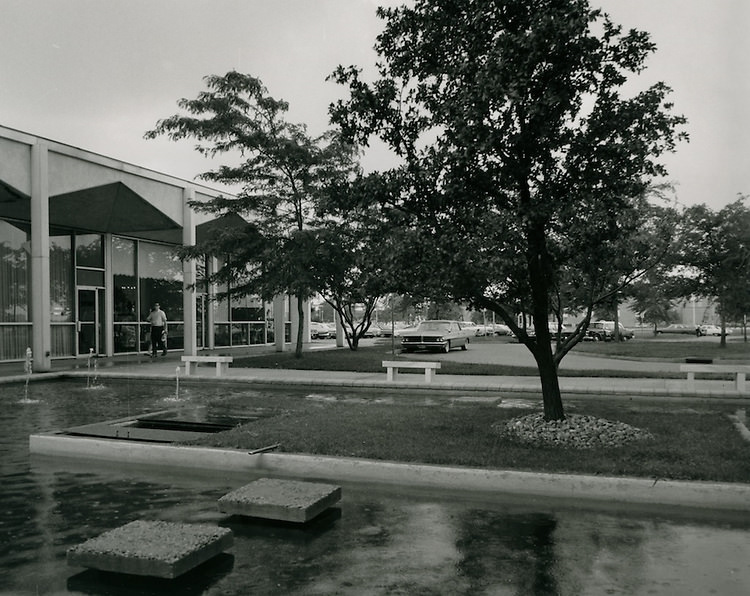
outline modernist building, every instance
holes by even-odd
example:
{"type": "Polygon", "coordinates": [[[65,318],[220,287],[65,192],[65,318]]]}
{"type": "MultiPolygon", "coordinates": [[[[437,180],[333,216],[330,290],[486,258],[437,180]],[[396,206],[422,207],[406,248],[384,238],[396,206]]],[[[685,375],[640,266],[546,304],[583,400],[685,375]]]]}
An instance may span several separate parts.
{"type": "Polygon", "coordinates": [[[193,212],[187,202],[207,200],[220,194],[217,190],[43,138],[0,126],[0,361],[22,360],[31,347],[35,371],[49,370],[52,359],[96,355],[109,356],[147,351],[149,332],[144,320],[154,302],[159,302],[169,318],[168,348],[195,355],[199,349],[270,344],[280,351],[291,336],[296,310],[288,307],[290,301],[280,296],[271,303],[247,297],[221,302],[211,299],[217,289],[207,286],[201,273],[217,265],[214,259],[181,262],[174,251],[179,245],[192,245],[219,222],[193,212]]]}

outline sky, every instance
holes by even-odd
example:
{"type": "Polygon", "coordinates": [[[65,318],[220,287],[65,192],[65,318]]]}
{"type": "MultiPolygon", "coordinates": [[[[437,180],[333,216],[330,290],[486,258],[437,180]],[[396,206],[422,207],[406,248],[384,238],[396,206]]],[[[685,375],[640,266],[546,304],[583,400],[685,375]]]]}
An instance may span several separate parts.
{"type": "MultiPolygon", "coordinates": [[[[235,70],[260,78],[273,97],[290,102],[289,120],[306,123],[313,135],[328,129],[328,104],[345,95],[343,88],[325,80],[338,64],[357,65],[373,76],[376,56],[372,48],[383,23],[375,15],[376,5],[401,3],[383,0],[0,0],[0,125],[12,128],[189,180],[214,166],[194,150],[192,141],[146,140],[143,135],[160,120],[178,112],[177,100],[194,97],[204,89],[203,77],[235,70]]],[[[661,80],[672,88],[675,112],[687,116],[690,142],[680,144],[676,153],[665,158],[676,201],[684,205],[703,203],[716,210],[750,192],[750,42],[750,3],[746,0],[591,0],[592,7],[602,7],[616,23],[648,31],[658,47],[645,72],[631,84],[640,89],[661,80]]],[[[385,151],[376,147],[362,159],[367,171],[388,166],[392,162],[385,151]]]]}

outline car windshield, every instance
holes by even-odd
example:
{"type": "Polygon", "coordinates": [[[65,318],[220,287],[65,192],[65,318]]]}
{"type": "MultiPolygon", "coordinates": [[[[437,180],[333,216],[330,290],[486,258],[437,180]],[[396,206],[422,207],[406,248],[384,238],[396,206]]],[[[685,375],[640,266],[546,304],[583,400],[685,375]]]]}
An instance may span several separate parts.
{"type": "Polygon", "coordinates": [[[419,329],[422,331],[450,331],[450,323],[442,322],[424,322],[420,324],[419,329]]]}

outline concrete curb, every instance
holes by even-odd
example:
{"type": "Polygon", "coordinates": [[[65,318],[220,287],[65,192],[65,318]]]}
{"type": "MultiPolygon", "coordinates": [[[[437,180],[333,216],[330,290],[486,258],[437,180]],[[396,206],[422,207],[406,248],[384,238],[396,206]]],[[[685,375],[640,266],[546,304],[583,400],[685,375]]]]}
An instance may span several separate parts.
{"type": "MultiPolygon", "coordinates": [[[[493,383],[437,382],[427,384],[417,379],[411,381],[391,382],[385,380],[359,379],[328,377],[324,379],[318,378],[296,378],[292,377],[278,378],[256,377],[251,374],[247,376],[199,376],[181,377],[181,383],[213,383],[260,385],[264,386],[279,385],[298,387],[353,387],[369,389],[404,389],[426,391],[451,391],[496,392],[525,395],[539,395],[540,387],[498,382],[493,383]]],[[[630,385],[627,389],[612,386],[590,387],[563,387],[563,391],[567,397],[627,397],[637,399],[656,399],[685,400],[708,399],[713,402],[738,403],[750,402],[750,395],[741,393],[735,390],[715,389],[686,391],[682,388],[667,387],[663,389],[656,389],[652,387],[639,387],[630,385]]],[[[148,373],[140,372],[120,372],[100,371],[97,375],[98,379],[156,380],[173,381],[175,377],[159,372],[148,373]]],[[[47,373],[36,373],[29,378],[31,382],[70,378],[86,378],[91,375],[86,371],[60,371],[47,373]]],[[[0,383],[24,383],[27,377],[21,375],[0,377],[0,383]]]]}
{"type": "Polygon", "coordinates": [[[117,462],[141,465],[177,467],[235,472],[252,472],[335,481],[365,482],[447,490],[572,499],[594,502],[616,502],[656,506],[675,506],[732,511],[750,511],[750,484],[672,481],[622,477],[604,477],[463,468],[305,455],[264,453],[251,455],[244,451],[210,448],[147,444],[125,441],[73,437],[57,434],[30,435],[29,447],[31,454],[117,462]]]}

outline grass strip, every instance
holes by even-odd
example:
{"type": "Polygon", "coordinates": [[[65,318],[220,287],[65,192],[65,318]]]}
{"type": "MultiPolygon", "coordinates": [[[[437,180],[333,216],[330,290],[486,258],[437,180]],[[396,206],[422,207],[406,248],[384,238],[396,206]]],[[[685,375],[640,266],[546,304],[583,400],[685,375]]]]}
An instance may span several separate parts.
{"type": "MultiPolygon", "coordinates": [[[[750,444],[741,438],[727,416],[735,410],[729,406],[680,407],[673,404],[653,405],[566,400],[568,411],[619,421],[650,431],[655,439],[616,448],[584,450],[523,446],[493,431],[492,426],[531,412],[527,408],[501,408],[495,403],[458,401],[446,395],[405,394],[392,400],[380,399],[376,392],[346,394],[303,394],[275,399],[272,414],[257,421],[199,440],[201,445],[249,450],[280,442],[282,452],[362,458],[401,462],[562,473],[750,483],[750,444]]],[[[253,407],[252,398],[247,398],[247,407],[253,407]]]]}

